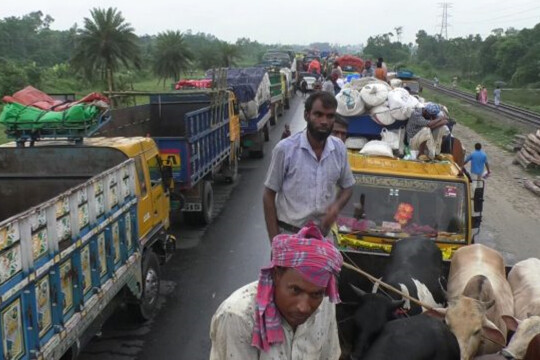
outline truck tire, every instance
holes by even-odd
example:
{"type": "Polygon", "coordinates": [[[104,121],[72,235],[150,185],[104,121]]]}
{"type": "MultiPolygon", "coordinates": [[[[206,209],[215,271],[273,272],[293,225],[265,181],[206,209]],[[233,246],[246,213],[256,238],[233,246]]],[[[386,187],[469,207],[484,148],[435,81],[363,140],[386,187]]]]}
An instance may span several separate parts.
{"type": "Polygon", "coordinates": [[[224,164],[225,168],[223,173],[226,182],[233,183],[237,180],[238,174],[238,156],[234,156],[234,160],[231,161],[230,157],[226,160],[226,164],[224,164]]]}
{"type": "Polygon", "coordinates": [[[156,311],[159,297],[160,277],[160,270],[158,256],[150,250],[147,250],[143,257],[142,272],[142,285],[143,289],[141,298],[138,304],[130,304],[130,309],[136,319],[142,322],[146,321],[152,318],[156,311]]]}
{"type": "Polygon", "coordinates": [[[263,129],[264,141],[267,142],[270,140],[269,131],[269,127],[267,123],[263,129]]]}
{"type": "Polygon", "coordinates": [[[201,193],[201,197],[202,211],[198,212],[188,212],[184,213],[185,218],[190,224],[198,226],[204,226],[210,223],[212,218],[214,201],[213,196],[213,191],[212,186],[210,181],[205,180],[202,185],[201,193]]]}
{"type": "Polygon", "coordinates": [[[272,104],[271,107],[271,116],[269,120],[269,124],[272,126],[275,126],[277,122],[277,115],[278,117],[277,111],[278,109],[277,104],[272,104]]]}

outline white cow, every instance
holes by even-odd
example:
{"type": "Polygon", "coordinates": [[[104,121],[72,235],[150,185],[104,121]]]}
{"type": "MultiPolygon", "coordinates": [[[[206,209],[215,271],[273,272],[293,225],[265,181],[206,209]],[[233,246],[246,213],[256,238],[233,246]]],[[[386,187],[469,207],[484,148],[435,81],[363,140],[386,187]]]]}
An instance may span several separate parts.
{"type": "Polygon", "coordinates": [[[462,360],[472,359],[476,354],[487,354],[496,352],[506,345],[506,336],[507,330],[505,322],[501,319],[501,315],[513,315],[513,299],[511,289],[506,279],[504,261],[500,253],[490,248],[480,244],[461,247],[454,255],[451,262],[447,294],[449,301],[448,308],[434,310],[440,315],[444,315],[446,322],[458,340],[462,360]]]}
{"type": "Polygon", "coordinates": [[[510,284],[512,290],[514,301],[514,313],[516,318],[521,320],[525,319],[531,315],[536,315],[540,316],[540,259],[534,258],[529,258],[529,259],[518,262],[508,274],[508,281],[510,284]]]}

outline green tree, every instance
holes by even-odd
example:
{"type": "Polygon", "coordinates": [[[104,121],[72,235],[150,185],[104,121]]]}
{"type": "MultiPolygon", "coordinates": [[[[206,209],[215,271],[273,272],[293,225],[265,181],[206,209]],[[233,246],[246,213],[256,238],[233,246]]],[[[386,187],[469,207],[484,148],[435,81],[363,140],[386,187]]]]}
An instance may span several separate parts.
{"type": "Polygon", "coordinates": [[[141,63],[138,37],[134,34],[134,30],[129,23],[126,22],[120,11],[115,8],[102,9],[100,8],[95,8],[91,10],[91,18],[84,18],[84,28],[80,30],[72,62],[77,69],[82,70],[89,79],[93,78],[95,72],[99,73],[101,77],[107,80],[109,92],[112,92],[114,88],[114,74],[122,65],[127,68],[133,67],[140,68],[141,63]]]}
{"type": "Polygon", "coordinates": [[[187,46],[183,34],[179,31],[166,31],[166,32],[158,34],[156,41],[154,63],[154,72],[165,85],[166,79],[171,78],[175,81],[179,80],[181,72],[187,68],[193,59],[193,55],[187,46]]]}
{"type": "Polygon", "coordinates": [[[236,45],[223,42],[220,47],[220,65],[226,67],[236,66],[238,60],[242,59],[240,48],[236,45]]]}

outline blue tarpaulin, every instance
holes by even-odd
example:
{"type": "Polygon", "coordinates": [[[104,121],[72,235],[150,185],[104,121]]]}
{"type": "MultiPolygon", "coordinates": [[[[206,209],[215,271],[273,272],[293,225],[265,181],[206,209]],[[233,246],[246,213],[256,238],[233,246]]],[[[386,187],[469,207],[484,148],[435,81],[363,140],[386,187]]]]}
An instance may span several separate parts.
{"type": "MultiPolygon", "coordinates": [[[[266,72],[265,68],[257,67],[253,67],[249,68],[231,68],[227,69],[227,86],[232,88],[239,102],[247,102],[253,100],[262,81],[266,72]]],[[[213,70],[208,70],[205,77],[211,79],[212,77],[213,70]]]]}

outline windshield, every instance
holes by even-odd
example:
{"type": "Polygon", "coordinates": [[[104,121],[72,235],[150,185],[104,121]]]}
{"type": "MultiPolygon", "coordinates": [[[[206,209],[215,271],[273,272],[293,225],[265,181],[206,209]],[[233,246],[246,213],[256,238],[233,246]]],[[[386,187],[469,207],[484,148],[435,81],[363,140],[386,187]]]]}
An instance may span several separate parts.
{"type": "Polygon", "coordinates": [[[338,217],[338,225],[340,233],[349,233],[399,238],[416,235],[422,235],[442,241],[450,241],[455,242],[466,241],[467,229],[467,201],[465,184],[461,183],[416,179],[389,177],[361,174],[355,174],[356,183],[353,188],[353,195],[338,217]]]}

